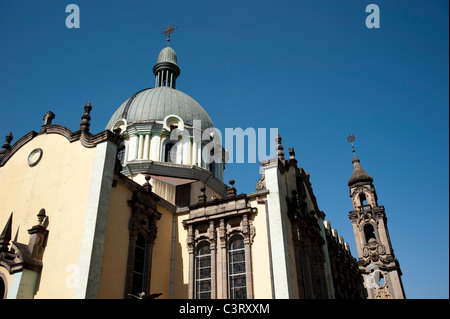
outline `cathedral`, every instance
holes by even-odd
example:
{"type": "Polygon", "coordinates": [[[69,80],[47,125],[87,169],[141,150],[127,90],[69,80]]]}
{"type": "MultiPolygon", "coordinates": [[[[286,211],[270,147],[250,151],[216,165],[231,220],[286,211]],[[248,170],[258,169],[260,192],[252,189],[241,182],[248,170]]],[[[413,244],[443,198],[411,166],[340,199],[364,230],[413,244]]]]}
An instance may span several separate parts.
{"type": "Polygon", "coordinates": [[[364,171],[354,149],[348,184],[352,208],[349,214],[349,225],[353,227],[358,257],[352,257],[349,246],[325,218],[316,201],[308,172],[299,166],[292,147],[285,153],[281,136],[276,137],[276,157],[260,162],[262,174],[252,193],[238,194],[239,179],[224,181],[226,150],[215,142],[213,122],[203,107],[187,94],[175,89],[180,71],[175,52],[170,44],[160,51],[153,71],[155,78],[154,87],[137,91],[114,111],[102,132],[90,132],[90,102],[80,111],[81,121],[76,131],[54,123],[55,115],[51,110],[44,115],[42,127],[13,141],[13,134],[8,132],[0,152],[0,298],[15,299],[154,299],[405,299],[399,263],[394,254],[389,235],[385,208],[379,205],[373,178],[364,171]]]}

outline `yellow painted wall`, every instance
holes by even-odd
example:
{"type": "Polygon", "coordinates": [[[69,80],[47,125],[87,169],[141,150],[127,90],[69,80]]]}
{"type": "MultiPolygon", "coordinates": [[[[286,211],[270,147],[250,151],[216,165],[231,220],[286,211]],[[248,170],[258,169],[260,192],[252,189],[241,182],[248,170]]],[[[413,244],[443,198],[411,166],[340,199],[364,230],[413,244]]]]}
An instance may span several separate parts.
{"type": "Polygon", "coordinates": [[[155,244],[153,248],[152,263],[152,274],[150,292],[151,294],[158,293],[163,293],[158,299],[168,299],[170,295],[170,280],[171,258],[171,251],[173,214],[165,208],[157,204],[157,210],[162,214],[160,220],[156,221],[157,229],[157,237],[155,240],[155,244]]]}
{"type": "Polygon", "coordinates": [[[176,217],[177,219],[177,229],[176,234],[177,234],[175,250],[175,256],[176,254],[175,262],[174,285],[174,299],[183,299],[188,298],[189,269],[189,255],[187,245],[187,229],[185,229],[182,223],[184,220],[189,218],[189,212],[184,213],[177,213],[176,217]]]}
{"type": "MultiPolygon", "coordinates": [[[[20,149],[0,170],[0,195],[2,204],[0,208],[0,229],[4,226],[11,212],[14,212],[13,221],[13,238],[18,228],[18,241],[27,244],[29,239],[27,230],[37,223],[37,214],[41,208],[45,208],[49,219],[49,237],[43,260],[44,266],[35,298],[72,298],[75,281],[75,272],[79,257],[92,171],[96,148],[84,148],[79,142],[70,143],[66,138],[56,134],[44,134],[36,137],[20,149]],[[34,167],[28,167],[27,158],[31,151],[39,147],[44,151],[41,162],[34,167]]],[[[129,238],[128,224],[131,212],[127,202],[132,196],[132,191],[119,183],[112,188],[106,229],[103,261],[98,296],[100,298],[123,298],[125,285],[129,238]]],[[[173,213],[158,204],[157,208],[161,215],[161,219],[157,221],[158,232],[153,251],[151,288],[150,293],[162,293],[161,299],[170,297],[170,282],[173,224],[173,213]]],[[[257,204],[256,199],[252,199],[249,203],[259,211],[252,219],[256,232],[252,248],[253,281],[255,298],[271,298],[270,271],[265,204],[257,204]]],[[[186,243],[187,233],[181,222],[189,217],[188,212],[175,214],[174,271],[173,298],[188,298],[189,256],[186,243]]],[[[203,183],[197,182],[193,184],[192,196],[197,198],[203,183]]],[[[208,199],[216,193],[208,188],[208,199]]]]}
{"type": "Polygon", "coordinates": [[[13,238],[19,228],[18,241],[22,243],[28,244],[29,238],[28,229],[37,224],[37,214],[41,208],[45,208],[49,222],[48,228],[49,236],[43,259],[43,267],[39,285],[35,298],[72,298],[76,268],[78,261],[80,250],[95,153],[96,148],[86,148],[78,141],[71,143],[63,136],[56,134],[46,134],[37,136],[18,150],[0,170],[0,227],[3,228],[12,211],[13,213],[13,238]],[[44,152],[41,160],[35,167],[29,167],[27,160],[28,156],[36,148],[41,148],[44,152]]]}
{"type": "Polygon", "coordinates": [[[131,215],[131,207],[128,206],[127,201],[132,199],[132,191],[118,183],[116,187],[112,187],[106,228],[102,267],[98,295],[98,299],[123,299],[125,290],[128,254],[129,242],[129,231],[128,226],[131,215]]]}
{"type": "Polygon", "coordinates": [[[257,212],[252,221],[253,225],[255,228],[255,234],[254,241],[252,245],[252,257],[253,279],[254,298],[261,299],[268,299],[272,298],[272,294],[270,272],[270,260],[268,242],[266,215],[266,209],[265,204],[261,204],[257,203],[256,198],[249,202],[251,206],[257,208],[257,212]]]}

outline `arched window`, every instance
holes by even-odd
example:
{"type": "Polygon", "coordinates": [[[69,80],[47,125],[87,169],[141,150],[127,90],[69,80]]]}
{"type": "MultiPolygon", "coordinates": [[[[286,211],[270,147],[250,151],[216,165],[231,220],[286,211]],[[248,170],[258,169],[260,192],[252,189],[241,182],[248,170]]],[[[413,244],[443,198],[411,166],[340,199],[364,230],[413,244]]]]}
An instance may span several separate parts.
{"type": "Polygon", "coordinates": [[[210,152],[209,165],[209,170],[214,174],[215,165],[214,154],[215,149],[213,147],[210,152]]]}
{"type": "Polygon", "coordinates": [[[229,243],[228,256],[228,271],[229,298],[234,299],[247,299],[246,271],[245,258],[245,250],[243,237],[241,235],[237,235],[232,237],[229,243]]]}
{"type": "Polygon", "coordinates": [[[195,259],[195,291],[196,299],[211,299],[211,254],[210,245],[207,241],[202,241],[197,247],[195,259]]]}
{"type": "Polygon", "coordinates": [[[136,242],[135,246],[135,250],[133,270],[132,279],[132,286],[131,293],[136,296],[143,292],[147,293],[144,286],[146,257],[146,241],[144,237],[141,233],[138,233],[136,242]]]}
{"type": "Polygon", "coordinates": [[[174,145],[173,143],[167,143],[165,146],[164,158],[164,162],[171,162],[176,163],[176,152],[171,152],[172,149],[174,145]],[[174,154],[171,154],[172,153],[174,154]]]}
{"type": "Polygon", "coordinates": [[[380,287],[383,287],[385,284],[385,280],[383,275],[381,273],[380,278],[378,282],[378,286],[380,287]]]}
{"type": "Polygon", "coordinates": [[[382,271],[378,269],[376,269],[372,271],[373,281],[375,285],[379,288],[383,287],[386,283],[386,281],[384,275],[382,271]]]}
{"type": "Polygon", "coordinates": [[[372,241],[377,239],[376,238],[376,237],[374,229],[372,225],[373,224],[366,224],[364,227],[364,232],[366,243],[370,243],[369,242],[372,238],[372,241]]]}
{"type": "Polygon", "coordinates": [[[367,205],[367,200],[364,192],[363,192],[359,195],[360,201],[361,206],[367,205]]]}
{"type": "Polygon", "coordinates": [[[118,149],[117,153],[117,157],[121,164],[123,165],[125,161],[125,155],[126,149],[125,144],[126,143],[122,142],[118,149]]]}
{"type": "Polygon", "coordinates": [[[215,170],[215,164],[216,164],[215,162],[211,162],[209,165],[209,171],[213,173],[213,177],[214,176],[215,170]]]}

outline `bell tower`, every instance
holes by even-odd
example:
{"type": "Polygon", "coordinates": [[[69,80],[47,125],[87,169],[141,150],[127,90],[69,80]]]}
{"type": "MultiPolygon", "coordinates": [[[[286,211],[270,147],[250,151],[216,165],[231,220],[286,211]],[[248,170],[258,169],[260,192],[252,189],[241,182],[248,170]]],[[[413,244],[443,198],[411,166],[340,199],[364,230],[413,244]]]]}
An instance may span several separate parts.
{"type": "Polygon", "coordinates": [[[353,154],[353,171],[348,183],[353,209],[349,214],[353,228],[358,256],[358,265],[363,277],[368,299],[404,299],[405,295],[401,278],[402,273],[398,261],[395,257],[388,231],[386,214],[384,206],[379,206],[377,196],[372,177],[364,171],[356,154],[353,145],[355,139],[355,135],[350,135],[347,140],[352,144],[353,154]]]}

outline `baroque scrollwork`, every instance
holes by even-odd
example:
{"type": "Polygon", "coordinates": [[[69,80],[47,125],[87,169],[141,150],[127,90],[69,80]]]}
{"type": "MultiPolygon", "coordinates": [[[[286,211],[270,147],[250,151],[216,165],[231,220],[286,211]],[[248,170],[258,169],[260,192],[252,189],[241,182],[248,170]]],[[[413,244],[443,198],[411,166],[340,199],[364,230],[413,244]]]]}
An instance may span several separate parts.
{"type": "Polygon", "coordinates": [[[380,243],[376,242],[378,241],[373,240],[364,245],[362,250],[363,254],[364,264],[368,264],[379,261],[384,262],[384,258],[383,258],[386,254],[386,250],[384,246],[380,243]]]}

